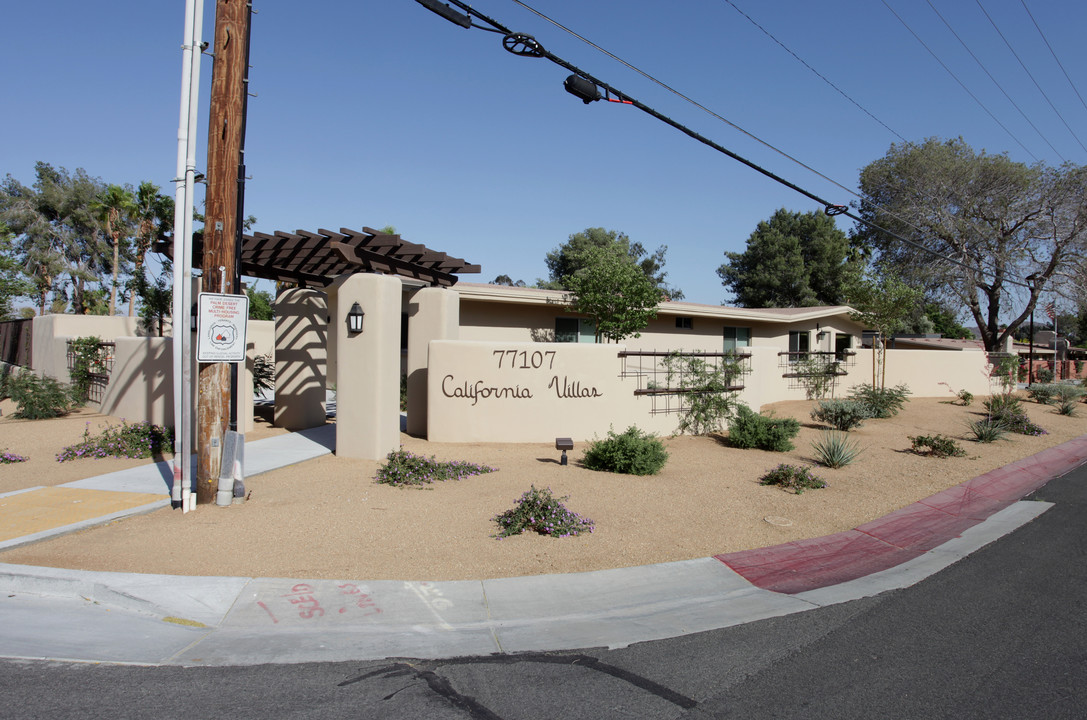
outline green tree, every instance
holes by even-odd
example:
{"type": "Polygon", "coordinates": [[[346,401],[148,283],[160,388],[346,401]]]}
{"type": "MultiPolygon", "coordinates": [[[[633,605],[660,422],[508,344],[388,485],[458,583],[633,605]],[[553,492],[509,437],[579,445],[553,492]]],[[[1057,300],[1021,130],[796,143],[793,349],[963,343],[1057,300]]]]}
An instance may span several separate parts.
{"type": "Polygon", "coordinates": [[[251,286],[246,288],[246,293],[249,299],[249,309],[248,318],[255,320],[274,320],[274,299],[269,291],[262,290],[258,290],[251,286]]]}
{"type": "Polygon", "coordinates": [[[545,260],[549,273],[548,280],[537,280],[537,287],[558,290],[570,289],[566,279],[585,267],[584,252],[590,248],[603,248],[612,249],[626,256],[639,268],[654,287],[660,289],[670,300],[681,300],[685,296],[680,289],[670,287],[666,280],[667,273],[663,270],[667,246],[660,246],[652,255],[638,242],[631,242],[629,237],[624,233],[597,227],[570,235],[566,243],[547,253],[545,260]]]}
{"type": "Polygon", "coordinates": [[[141,267],[136,270],[132,283],[132,295],[139,298],[139,315],[144,332],[151,334],[163,335],[164,320],[172,312],[172,276],[171,264],[168,259],[164,264],[163,272],[151,281],[147,280],[145,268],[141,267]]]}
{"type": "Polygon", "coordinates": [[[526,283],[522,280],[514,281],[509,275],[503,274],[496,277],[491,284],[518,287],[526,287],[526,283]]]}
{"type": "Polygon", "coordinates": [[[838,229],[833,219],[821,211],[801,213],[783,209],[777,210],[769,220],[760,222],[749,238],[744,253],[726,252],[727,262],[719,267],[717,272],[724,286],[734,295],[736,304],[743,307],[804,307],[842,304],[844,300],[843,286],[858,274],[858,264],[851,260],[849,239],[845,233],[838,229]]]}
{"type": "Polygon", "coordinates": [[[856,279],[845,288],[849,303],[856,311],[850,314],[854,320],[877,332],[877,336],[873,340],[873,386],[881,389],[885,388],[886,372],[886,343],[890,336],[901,330],[920,302],[922,294],[920,290],[910,286],[892,274],[885,274],[878,277],[867,274],[856,279]]]}
{"type": "Polygon", "coordinates": [[[104,232],[110,243],[112,253],[110,294],[109,299],[108,314],[112,316],[115,312],[121,262],[121,243],[131,236],[132,218],[136,209],[134,196],[130,190],[115,184],[109,184],[90,207],[103,225],[104,232]]]}
{"type": "Polygon", "coordinates": [[[24,271],[34,284],[33,294],[42,315],[50,308],[50,296],[66,305],[70,297],[72,311],[79,314],[87,312],[85,296],[91,285],[101,285],[104,268],[108,266],[108,245],[103,239],[99,225],[91,208],[104,188],[102,181],[91,177],[82,168],[71,174],[63,168],[57,169],[47,163],[39,162],[35,165],[36,180],[32,188],[22,185],[9,174],[0,185],[0,218],[15,235],[14,254],[24,271]]]}
{"type": "MultiPolygon", "coordinates": [[[[133,219],[136,223],[135,239],[136,240],[133,276],[138,277],[143,268],[146,255],[153,242],[165,239],[173,224],[174,200],[170,196],[161,194],[159,186],[147,181],[140,183],[134,197],[133,219]]],[[[134,315],[134,305],[135,293],[130,293],[129,316],[134,315]]]]}
{"type": "Polygon", "coordinates": [[[860,175],[861,217],[910,240],[913,245],[867,226],[856,232],[856,241],[878,252],[879,267],[892,270],[909,284],[939,294],[952,305],[966,308],[979,330],[986,349],[993,352],[1028,319],[1044,289],[1082,275],[1087,241],[1087,167],[1067,164],[1057,168],[1013,162],[1005,154],[993,155],[974,151],[962,139],[946,140],[931,138],[921,143],[893,144],[886,156],[866,166],[860,175]],[[1023,308],[1018,314],[1008,312],[1010,305],[1023,308]]]}
{"type": "Polygon", "coordinates": [[[33,291],[33,286],[22,272],[22,268],[12,252],[13,234],[0,222],[0,320],[12,319],[13,315],[13,301],[20,298],[29,296],[33,291]]]}
{"type": "Polygon", "coordinates": [[[592,246],[578,251],[572,259],[580,268],[565,278],[565,285],[572,294],[571,308],[594,319],[597,343],[603,338],[617,342],[629,336],[640,337],[640,332],[657,313],[657,305],[664,300],[664,294],[622,248],[615,246],[606,247],[592,246]]]}

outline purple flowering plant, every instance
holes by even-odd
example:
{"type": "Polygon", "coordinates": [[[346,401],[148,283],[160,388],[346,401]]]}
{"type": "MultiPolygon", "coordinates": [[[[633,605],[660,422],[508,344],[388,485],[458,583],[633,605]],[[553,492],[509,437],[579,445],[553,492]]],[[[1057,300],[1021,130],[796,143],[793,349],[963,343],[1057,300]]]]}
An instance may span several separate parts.
{"type": "Polygon", "coordinates": [[[388,454],[386,463],[379,467],[375,478],[376,482],[398,486],[418,486],[430,484],[437,481],[460,480],[465,478],[495,471],[495,468],[461,461],[438,461],[432,456],[428,457],[416,454],[401,448],[388,454]]]}
{"type": "Polygon", "coordinates": [[[492,518],[502,528],[494,537],[500,539],[527,531],[532,531],[553,537],[564,537],[575,536],[585,532],[592,533],[594,529],[593,521],[569,510],[564,504],[568,497],[555,498],[550,488],[538,489],[533,486],[523,494],[514,507],[492,518]]]}
{"type": "Polygon", "coordinates": [[[30,458],[5,451],[0,454],[0,464],[13,464],[27,461],[30,458]]]}
{"type": "Polygon", "coordinates": [[[82,442],[64,448],[57,456],[57,462],[63,462],[85,458],[104,458],[108,457],[142,459],[173,452],[173,430],[146,421],[130,424],[123,420],[121,425],[109,425],[97,436],[90,436],[89,421],[85,428],[82,442]]]}

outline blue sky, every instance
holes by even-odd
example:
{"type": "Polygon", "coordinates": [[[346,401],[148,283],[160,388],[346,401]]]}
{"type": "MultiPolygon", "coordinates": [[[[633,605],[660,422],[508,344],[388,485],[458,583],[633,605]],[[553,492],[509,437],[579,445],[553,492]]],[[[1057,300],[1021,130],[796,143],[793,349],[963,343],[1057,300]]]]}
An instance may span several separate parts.
{"type": "MultiPolygon", "coordinates": [[[[486,282],[503,273],[531,283],[547,274],[543,256],[573,233],[595,225],[624,232],[650,249],[666,244],[669,278],[691,301],[716,304],[729,300],[715,272],[726,251],[742,251],[753,228],[779,208],[816,210],[814,203],[629,106],[601,102],[586,106],[561,88],[567,71],[546,61],[507,54],[498,35],[454,26],[411,0],[369,2],[257,0],[253,29],[247,155],[246,207],[261,231],[394,225],[403,237],[482,265],[483,273],[464,280],[486,282]]],[[[1041,94],[974,0],[772,1],[732,1],[878,119],[907,140],[962,136],[971,146],[1029,163],[1087,162],[1087,113],[1019,0],[980,0],[1049,98],[1041,94]],[[989,116],[886,7],[894,9],[998,120],[989,116]],[[940,20],[933,5],[1038,129],[1037,133],[940,20]]],[[[123,184],[151,180],[172,194],[179,109],[184,2],[119,0],[96,4],[68,1],[10,4],[4,10],[6,66],[0,171],[29,184],[38,159],[123,184]]],[[[532,0],[529,5],[851,190],[861,169],[900,139],[804,67],[724,0],[667,3],[636,0],[532,0]]],[[[479,0],[473,6],[514,30],[533,35],[547,49],[729,149],[834,202],[846,204],[855,198],[509,0],[479,0]]],[[[1028,7],[1081,94],[1087,95],[1087,3],[1025,0],[1028,7]]],[[[211,61],[204,58],[198,167],[203,168],[211,61]]],[[[212,39],[215,2],[206,0],[204,38],[212,39]]]]}

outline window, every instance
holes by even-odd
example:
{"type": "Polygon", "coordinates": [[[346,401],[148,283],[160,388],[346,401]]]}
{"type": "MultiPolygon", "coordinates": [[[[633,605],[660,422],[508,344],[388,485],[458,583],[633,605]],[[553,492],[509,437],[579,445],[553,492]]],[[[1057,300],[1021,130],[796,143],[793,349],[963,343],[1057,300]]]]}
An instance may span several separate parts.
{"type": "MultiPolygon", "coordinates": [[[[789,353],[806,353],[810,352],[810,331],[789,331],[789,353]]],[[[800,358],[795,355],[790,355],[790,361],[795,361],[800,358]]]]}
{"type": "Polygon", "coordinates": [[[839,333],[835,333],[835,346],[836,360],[841,361],[845,360],[847,350],[851,350],[853,346],[853,336],[848,334],[839,333]]]}
{"type": "Polygon", "coordinates": [[[681,329],[693,329],[692,317],[680,317],[678,316],[675,318],[676,322],[676,328],[681,329]]]}
{"type": "Polygon", "coordinates": [[[555,321],[555,342],[570,342],[595,343],[595,324],[591,319],[564,317],[557,317],[555,321]]]}
{"type": "Polygon", "coordinates": [[[738,348],[750,347],[750,328],[744,327],[723,327],[723,353],[736,352],[738,348]]]}

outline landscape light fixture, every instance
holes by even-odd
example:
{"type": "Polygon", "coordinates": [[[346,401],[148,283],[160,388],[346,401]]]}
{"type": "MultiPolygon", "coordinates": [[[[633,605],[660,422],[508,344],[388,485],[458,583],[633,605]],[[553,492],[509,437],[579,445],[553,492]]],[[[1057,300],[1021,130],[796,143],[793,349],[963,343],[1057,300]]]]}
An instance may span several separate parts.
{"type": "Polygon", "coordinates": [[[349,334],[358,334],[362,332],[363,328],[364,312],[360,306],[356,301],[347,314],[346,320],[349,334]]]}
{"type": "Polygon", "coordinates": [[[575,74],[571,74],[564,82],[564,87],[566,91],[582,100],[584,104],[588,104],[592,102],[600,100],[602,97],[596,84],[585,78],[575,74]]]}

